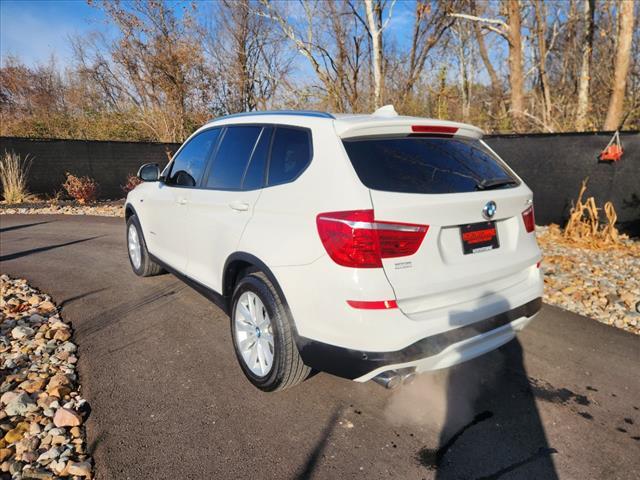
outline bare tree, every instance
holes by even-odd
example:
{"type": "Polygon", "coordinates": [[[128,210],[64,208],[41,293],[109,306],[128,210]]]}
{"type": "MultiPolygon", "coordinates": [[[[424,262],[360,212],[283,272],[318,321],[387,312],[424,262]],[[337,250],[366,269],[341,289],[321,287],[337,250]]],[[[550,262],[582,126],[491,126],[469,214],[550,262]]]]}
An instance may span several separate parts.
{"type": "Polygon", "coordinates": [[[214,73],[212,88],[213,104],[212,108],[215,113],[226,114],[266,108],[278,89],[285,81],[291,61],[286,55],[281,36],[277,35],[266,18],[256,14],[252,9],[250,0],[223,0],[212,8],[206,28],[207,32],[206,45],[213,63],[211,67],[214,73]]]}
{"type": "MultiPolygon", "coordinates": [[[[375,108],[381,107],[384,101],[384,67],[385,63],[383,45],[383,30],[389,22],[391,18],[394,4],[396,0],[392,0],[386,20],[383,22],[383,11],[384,7],[381,0],[364,0],[366,15],[366,26],[371,40],[372,56],[371,54],[374,83],[374,104],[375,108]]],[[[357,15],[357,11],[351,3],[353,12],[357,15]]]]}
{"type": "Polygon", "coordinates": [[[76,57],[82,71],[101,86],[115,108],[127,108],[132,104],[136,106],[139,122],[152,132],[155,138],[165,141],[183,141],[196,125],[205,119],[197,114],[204,113],[202,93],[206,92],[207,73],[202,52],[198,46],[202,40],[191,11],[185,11],[181,17],[177,16],[171,4],[163,0],[137,0],[131,1],[113,0],[98,3],[119,31],[116,41],[88,44],[80,40],[75,42],[76,57]]]}
{"type": "Polygon", "coordinates": [[[635,2],[631,0],[624,0],[619,3],[618,10],[618,18],[619,26],[617,46],[615,61],[614,77],[607,115],[604,124],[604,130],[615,130],[619,128],[623,113],[624,99],[626,91],[627,79],[630,64],[634,22],[634,12],[635,2]]]}
{"type": "MultiPolygon", "coordinates": [[[[504,109],[503,94],[503,85],[490,59],[486,46],[484,36],[479,22],[472,22],[474,30],[474,34],[479,54],[481,58],[489,76],[491,85],[491,103],[490,116],[493,129],[496,127],[496,118],[500,111],[504,109]]],[[[471,2],[471,9],[474,16],[478,16],[477,3],[473,0],[471,2]]]]}
{"type": "Polygon", "coordinates": [[[582,0],[583,6],[583,26],[584,30],[582,48],[581,64],[579,77],[577,107],[576,114],[575,127],[577,131],[584,131],[587,124],[587,116],[589,108],[589,92],[591,69],[591,62],[593,47],[594,30],[595,24],[594,20],[595,0],[582,0]]]}
{"type": "Polygon", "coordinates": [[[508,42],[509,50],[509,74],[511,103],[510,108],[514,130],[523,132],[526,115],[524,104],[524,80],[522,46],[521,19],[521,6],[519,0],[506,0],[507,14],[507,22],[500,19],[486,18],[464,13],[451,13],[450,16],[464,19],[481,23],[484,28],[499,35],[508,42]]]}
{"type": "Polygon", "coordinates": [[[548,24],[547,17],[547,10],[542,0],[534,0],[533,2],[535,21],[535,33],[537,50],[536,54],[537,58],[539,82],[542,95],[542,119],[543,123],[550,131],[552,122],[552,106],[551,89],[546,67],[547,59],[550,50],[547,38],[547,28],[548,24]]]}
{"type": "Polygon", "coordinates": [[[263,8],[259,14],[274,21],[283,33],[293,44],[298,52],[306,58],[322,84],[328,100],[328,107],[339,111],[358,110],[360,99],[361,74],[363,66],[365,33],[361,30],[362,24],[353,14],[347,1],[329,2],[314,0],[305,0],[293,5],[301,9],[302,19],[296,22],[288,21],[285,9],[291,5],[287,3],[276,4],[267,0],[259,0],[263,8]]]}
{"type": "Polygon", "coordinates": [[[431,51],[439,42],[445,33],[455,21],[448,15],[457,7],[457,2],[442,3],[423,0],[417,0],[415,10],[414,22],[412,30],[411,45],[406,66],[406,73],[399,92],[400,103],[404,103],[410,94],[423,71],[427,59],[431,51]]]}

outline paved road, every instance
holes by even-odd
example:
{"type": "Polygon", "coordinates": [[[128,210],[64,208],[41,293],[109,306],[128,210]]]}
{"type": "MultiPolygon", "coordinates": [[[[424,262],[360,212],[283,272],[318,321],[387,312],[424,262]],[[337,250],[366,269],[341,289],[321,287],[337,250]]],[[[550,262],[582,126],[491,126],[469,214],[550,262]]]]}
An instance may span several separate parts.
{"type": "Polygon", "coordinates": [[[244,380],[232,352],[227,318],[218,309],[171,275],[139,280],[130,270],[125,251],[123,220],[109,218],[61,216],[0,216],[0,272],[27,278],[35,286],[51,294],[73,326],[80,353],[79,369],[84,393],[93,408],[86,427],[99,479],[318,478],[426,478],[505,479],[509,478],[636,479],[640,471],[640,338],[546,305],[538,319],[516,340],[495,352],[441,374],[423,378],[405,390],[390,392],[372,383],[357,384],[320,373],[295,389],[275,394],[262,394],[244,380]]]}

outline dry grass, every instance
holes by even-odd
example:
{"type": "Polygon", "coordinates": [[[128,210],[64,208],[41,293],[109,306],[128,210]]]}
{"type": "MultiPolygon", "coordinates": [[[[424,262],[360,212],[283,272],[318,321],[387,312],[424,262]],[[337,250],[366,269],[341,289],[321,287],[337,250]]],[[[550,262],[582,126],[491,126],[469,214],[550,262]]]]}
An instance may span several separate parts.
{"type": "Polygon", "coordinates": [[[2,185],[4,201],[10,204],[28,201],[31,197],[27,189],[27,178],[32,159],[28,155],[23,159],[13,151],[9,152],[5,151],[3,155],[0,159],[0,181],[2,185]]]}
{"type": "Polygon", "coordinates": [[[588,177],[583,182],[576,202],[571,209],[569,219],[563,233],[564,239],[569,243],[594,249],[613,248],[621,246],[626,236],[620,234],[616,226],[617,216],[613,204],[609,201],[604,204],[603,208],[598,208],[593,196],[583,201],[583,197],[587,189],[588,177]],[[606,222],[600,220],[600,213],[603,209],[606,222]]]}

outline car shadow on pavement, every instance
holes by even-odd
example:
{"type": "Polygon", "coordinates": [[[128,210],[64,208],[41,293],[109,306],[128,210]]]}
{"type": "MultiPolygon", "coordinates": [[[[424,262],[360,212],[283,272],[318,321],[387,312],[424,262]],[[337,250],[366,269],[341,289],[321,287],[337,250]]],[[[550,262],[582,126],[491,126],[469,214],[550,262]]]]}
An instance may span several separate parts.
{"type": "MultiPolygon", "coordinates": [[[[498,479],[509,473],[516,478],[558,479],[552,456],[558,453],[548,442],[525,366],[522,347],[517,337],[501,348],[472,360],[450,368],[447,373],[446,386],[446,411],[438,449],[434,451],[426,448],[419,451],[416,457],[424,466],[435,470],[435,478],[443,480],[466,478],[478,480],[498,479]]],[[[463,323],[464,312],[450,314],[451,325],[459,325],[463,323]]],[[[503,299],[499,301],[502,312],[509,309],[509,303],[503,299]]]]}
{"type": "Polygon", "coordinates": [[[0,261],[6,261],[13,260],[27,256],[67,246],[85,242],[93,240],[102,237],[100,236],[94,236],[86,238],[67,242],[58,244],[50,245],[42,247],[35,248],[13,253],[0,256],[0,261]]]}
{"type": "Polygon", "coordinates": [[[25,224],[14,225],[8,227],[0,228],[0,233],[8,233],[6,232],[22,229],[31,227],[39,225],[46,224],[51,222],[49,219],[48,221],[44,221],[25,224]]]}
{"type": "Polygon", "coordinates": [[[339,418],[341,411],[341,407],[335,407],[333,412],[330,418],[327,422],[314,448],[309,455],[305,463],[298,474],[294,478],[301,480],[311,478],[318,463],[322,456],[323,452],[330,437],[339,418]]]}

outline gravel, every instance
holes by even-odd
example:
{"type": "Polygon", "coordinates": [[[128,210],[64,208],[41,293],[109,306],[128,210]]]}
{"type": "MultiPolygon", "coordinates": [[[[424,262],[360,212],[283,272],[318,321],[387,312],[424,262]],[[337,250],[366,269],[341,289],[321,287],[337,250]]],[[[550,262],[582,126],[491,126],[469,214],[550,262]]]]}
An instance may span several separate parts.
{"type": "Polygon", "coordinates": [[[585,248],[572,245],[563,239],[556,225],[550,227],[537,227],[537,238],[543,252],[544,290],[544,298],[545,302],[594,319],[606,324],[640,335],[640,241],[624,239],[619,247],[597,249],[585,248]]]}
{"type": "Polygon", "coordinates": [[[4,204],[0,204],[0,215],[19,214],[54,214],[77,215],[89,215],[115,217],[124,217],[124,200],[119,200],[115,201],[104,201],[89,205],[82,205],[76,202],[69,201],[53,202],[42,202],[30,204],[8,205],[4,204]]]}
{"type": "Polygon", "coordinates": [[[9,474],[16,480],[62,478],[87,479],[92,477],[91,459],[88,454],[83,425],[89,410],[86,400],[81,397],[76,368],[76,346],[71,342],[72,328],[60,316],[50,297],[30,287],[25,280],[0,275],[0,284],[0,388],[0,477],[9,474]]]}

